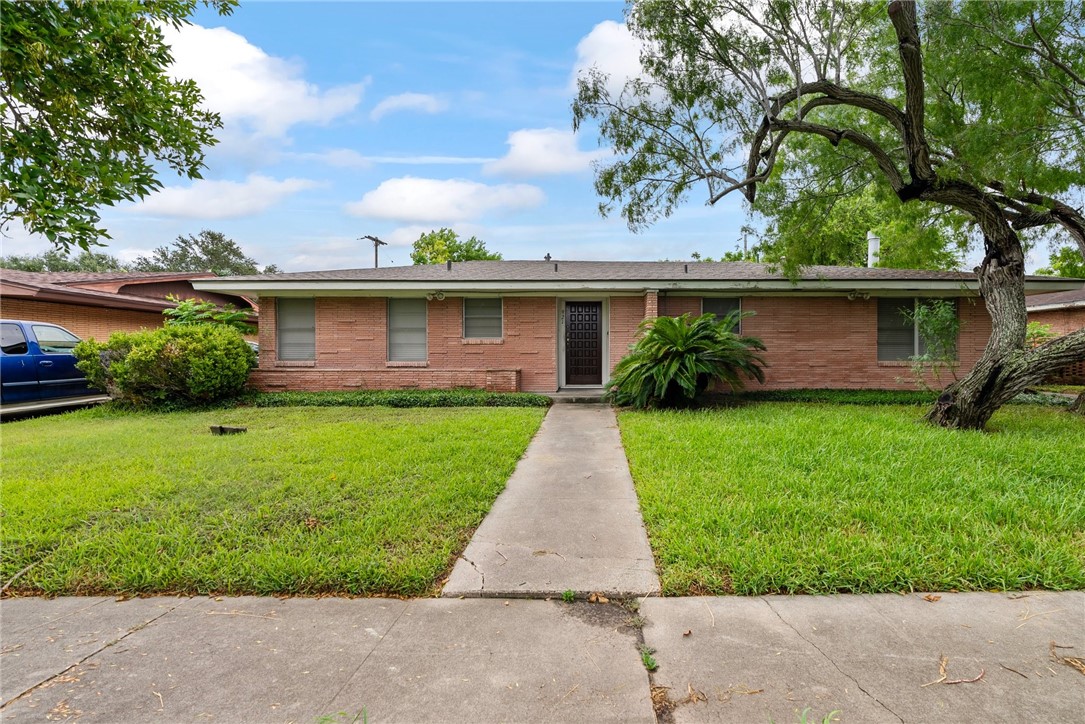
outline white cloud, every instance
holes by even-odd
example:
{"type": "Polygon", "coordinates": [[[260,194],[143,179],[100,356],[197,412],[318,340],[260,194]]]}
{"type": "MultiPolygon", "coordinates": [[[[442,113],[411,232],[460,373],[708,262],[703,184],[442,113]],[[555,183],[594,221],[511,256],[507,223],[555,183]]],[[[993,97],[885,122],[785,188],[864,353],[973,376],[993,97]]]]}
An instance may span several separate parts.
{"type": "Polygon", "coordinates": [[[320,162],[334,167],[353,168],[366,168],[377,164],[388,165],[480,165],[498,160],[490,157],[472,157],[425,155],[413,156],[365,156],[352,149],[337,148],[319,152],[289,153],[284,156],[294,159],[320,162]]]}
{"type": "Polygon", "coordinates": [[[360,201],[347,204],[344,208],[349,214],[376,219],[391,220],[411,224],[438,224],[458,222],[475,219],[491,212],[508,212],[536,207],[545,201],[545,195],[539,187],[523,184],[488,185],[464,179],[443,180],[409,177],[402,177],[384,181],[375,189],[366,193],[360,201]]]}
{"type": "Polygon", "coordinates": [[[194,80],[200,87],[207,108],[221,114],[228,130],[237,125],[260,136],[282,137],[291,126],[300,123],[326,123],[353,110],[360,102],[367,82],[362,82],[323,89],[303,79],[301,65],[268,54],[242,36],[224,28],[207,28],[197,25],[186,25],[178,29],[163,25],[162,31],[174,55],[173,74],[178,77],[194,80]]]}
{"type": "Polygon", "coordinates": [[[243,182],[215,180],[198,180],[188,187],[166,187],[124,210],[145,215],[205,219],[219,219],[236,218],[255,215],[274,206],[287,197],[300,191],[318,186],[316,182],[306,179],[290,178],[279,180],[253,173],[243,182]]]}
{"type": "Polygon", "coordinates": [[[578,149],[576,135],[570,130],[561,130],[553,128],[523,129],[510,133],[507,142],[510,150],[505,157],[484,166],[483,171],[487,173],[521,177],[525,176],[572,173],[588,170],[592,161],[610,155],[609,150],[582,151],[578,149]]]}
{"type": "Polygon", "coordinates": [[[384,98],[374,107],[370,114],[370,118],[374,121],[378,121],[384,116],[394,112],[403,111],[416,111],[431,114],[441,112],[447,108],[447,102],[433,95],[409,92],[384,98]]]}
{"type": "Polygon", "coordinates": [[[625,24],[607,20],[596,25],[577,45],[577,58],[570,81],[570,89],[575,90],[578,76],[593,67],[608,75],[607,87],[613,96],[619,93],[629,79],[642,75],[643,71],[640,61],[641,42],[634,37],[625,24]]]}

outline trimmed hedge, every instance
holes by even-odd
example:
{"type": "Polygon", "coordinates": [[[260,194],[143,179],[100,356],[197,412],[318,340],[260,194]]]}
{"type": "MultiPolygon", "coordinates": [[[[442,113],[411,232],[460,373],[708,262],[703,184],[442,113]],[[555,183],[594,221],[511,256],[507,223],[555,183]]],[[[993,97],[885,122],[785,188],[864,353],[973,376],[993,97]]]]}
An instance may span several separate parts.
{"type": "Polygon", "coordinates": [[[529,393],[501,393],[470,389],[454,389],[450,390],[364,390],[348,392],[292,392],[250,393],[241,399],[239,403],[255,407],[330,407],[334,406],[361,407],[381,406],[397,408],[450,407],[548,407],[552,400],[544,395],[529,393]]]}

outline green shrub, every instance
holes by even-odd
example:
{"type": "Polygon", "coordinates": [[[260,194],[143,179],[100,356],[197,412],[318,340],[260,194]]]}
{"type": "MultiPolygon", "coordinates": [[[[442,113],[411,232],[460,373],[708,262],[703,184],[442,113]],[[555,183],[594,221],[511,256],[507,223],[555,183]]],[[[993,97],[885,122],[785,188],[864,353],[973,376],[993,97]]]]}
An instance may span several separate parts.
{"type": "Polygon", "coordinates": [[[639,329],[639,339],[631,348],[630,353],[619,362],[608,385],[607,399],[617,404],[643,408],[651,406],[671,407],[688,405],[704,393],[713,381],[722,382],[735,391],[744,387],[743,377],[764,381],[763,370],[764,360],[758,353],[766,348],[758,338],[739,336],[732,331],[744,315],[733,312],[718,320],[712,313],[696,317],[686,314],[679,317],[659,317],[642,322],[639,329]]]}
{"type": "Polygon", "coordinates": [[[400,408],[435,407],[548,407],[552,401],[544,395],[528,393],[502,393],[471,389],[453,389],[449,390],[365,390],[345,392],[292,392],[254,393],[245,397],[242,403],[255,407],[363,407],[382,406],[400,408]]]}
{"type": "Polygon", "coordinates": [[[106,391],[115,398],[137,406],[182,405],[211,402],[236,395],[241,391],[256,360],[255,354],[237,330],[220,324],[200,324],[188,326],[171,326],[134,333],[115,332],[105,344],[88,339],[76,346],[77,365],[87,376],[92,385],[106,391]]]}
{"type": "Polygon", "coordinates": [[[166,317],[166,326],[185,326],[209,323],[221,324],[232,327],[241,333],[251,335],[256,333],[257,327],[250,323],[254,316],[250,309],[237,309],[233,304],[227,304],[221,307],[209,301],[193,298],[183,299],[170,294],[167,299],[176,304],[176,308],[166,309],[162,312],[166,317]]]}

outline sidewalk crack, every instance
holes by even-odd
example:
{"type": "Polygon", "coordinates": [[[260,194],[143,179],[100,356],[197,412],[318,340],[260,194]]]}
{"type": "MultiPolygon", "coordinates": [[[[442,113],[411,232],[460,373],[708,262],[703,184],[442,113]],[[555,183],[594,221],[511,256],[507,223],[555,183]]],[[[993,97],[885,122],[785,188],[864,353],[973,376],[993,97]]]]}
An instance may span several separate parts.
{"type": "Polygon", "coordinates": [[[852,681],[861,692],[891,714],[903,724],[903,718],[863,687],[855,677],[849,674],[840,667],[833,658],[829,656],[812,640],[803,635],[792,623],[785,619],[773,605],[769,599],[762,597],[761,599],[777,617],[803,640],[816,650],[843,676],[852,681]]]}
{"type": "Polygon", "coordinates": [[[472,566],[476,572],[480,575],[481,581],[480,593],[485,590],[485,575],[481,569],[471,560],[464,555],[460,554],[460,558],[465,561],[472,566]]]}
{"type": "Polygon", "coordinates": [[[0,705],[1,711],[13,703],[31,694],[36,690],[44,687],[56,679],[81,666],[90,659],[122,641],[133,634],[144,629],[183,605],[189,598],[179,602],[167,610],[156,616],[135,626],[116,639],[108,642],[80,659],[63,670],[34,685],[0,705]]]}

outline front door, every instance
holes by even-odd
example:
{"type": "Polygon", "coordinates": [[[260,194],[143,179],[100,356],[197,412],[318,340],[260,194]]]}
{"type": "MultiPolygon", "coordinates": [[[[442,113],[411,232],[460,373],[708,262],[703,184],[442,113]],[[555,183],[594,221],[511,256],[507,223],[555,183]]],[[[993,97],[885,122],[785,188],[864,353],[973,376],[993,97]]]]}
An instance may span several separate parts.
{"type": "Polygon", "coordinates": [[[603,384],[602,373],[602,303],[598,301],[590,302],[565,302],[565,385],[599,385],[603,384]]]}

